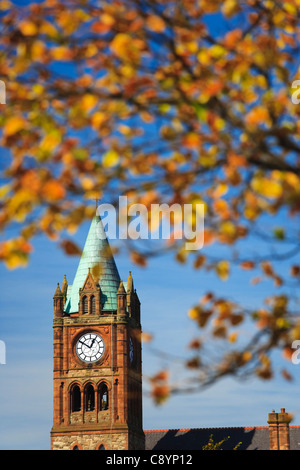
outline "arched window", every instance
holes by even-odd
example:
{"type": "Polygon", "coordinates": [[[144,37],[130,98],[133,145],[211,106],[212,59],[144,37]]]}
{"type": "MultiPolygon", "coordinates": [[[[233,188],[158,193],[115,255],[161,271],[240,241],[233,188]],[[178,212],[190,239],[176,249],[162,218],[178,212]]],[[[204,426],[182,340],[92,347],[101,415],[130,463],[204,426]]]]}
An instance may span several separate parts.
{"type": "Polygon", "coordinates": [[[82,300],[83,314],[88,314],[88,300],[87,296],[84,296],[82,300]]]}
{"type": "Polygon", "coordinates": [[[72,390],[71,395],[71,408],[72,412],[77,412],[81,410],[81,393],[80,389],[78,385],[75,385],[72,390]]]}
{"type": "Polygon", "coordinates": [[[92,296],[91,299],[91,314],[94,315],[96,314],[96,301],[95,296],[92,296]]]}
{"type": "Polygon", "coordinates": [[[105,448],[103,444],[101,444],[98,449],[99,450],[105,450],[105,448]]]}
{"type": "Polygon", "coordinates": [[[95,398],[94,389],[92,385],[90,383],[86,388],[85,394],[86,404],[86,411],[93,411],[95,408],[95,398]]]}
{"type": "Polygon", "coordinates": [[[109,406],[108,397],[108,390],[106,384],[102,383],[104,384],[101,384],[99,389],[100,407],[100,411],[102,411],[107,410],[109,406]]]}
{"type": "Polygon", "coordinates": [[[72,450],[79,450],[79,449],[77,445],[75,445],[72,450]]]}

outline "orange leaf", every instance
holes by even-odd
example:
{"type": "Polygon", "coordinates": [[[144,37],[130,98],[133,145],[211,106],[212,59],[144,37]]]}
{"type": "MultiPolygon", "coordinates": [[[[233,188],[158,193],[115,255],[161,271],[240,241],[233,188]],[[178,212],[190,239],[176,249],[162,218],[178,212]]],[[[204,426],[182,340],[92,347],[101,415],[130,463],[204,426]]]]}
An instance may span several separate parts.
{"type": "Polygon", "coordinates": [[[24,20],[19,24],[19,28],[23,35],[26,36],[33,36],[37,34],[38,30],[38,29],[35,23],[29,20],[24,20]]]}
{"type": "Polygon", "coordinates": [[[147,27],[151,30],[155,32],[160,33],[164,31],[166,27],[166,25],[164,21],[160,16],[155,15],[151,15],[147,17],[146,23],[147,27]]]}
{"type": "Polygon", "coordinates": [[[227,48],[232,49],[236,47],[237,42],[241,39],[242,35],[242,30],[240,29],[235,29],[233,30],[228,32],[225,36],[223,41],[223,45],[227,48]]]}
{"type": "Polygon", "coordinates": [[[65,190],[61,183],[59,181],[53,180],[49,180],[51,181],[46,182],[43,189],[43,192],[46,199],[52,201],[57,201],[63,199],[65,195],[65,190]]]}
{"type": "Polygon", "coordinates": [[[202,255],[200,255],[195,259],[194,264],[195,269],[198,269],[204,265],[206,260],[206,257],[202,255]]]}
{"type": "Polygon", "coordinates": [[[147,265],[147,261],[145,257],[139,253],[135,251],[132,251],[130,255],[133,262],[138,265],[141,266],[145,267],[147,265]]]}
{"type": "Polygon", "coordinates": [[[3,131],[4,136],[10,136],[15,134],[21,130],[24,129],[26,122],[22,116],[14,116],[9,118],[6,122],[4,126],[3,131]]]}
{"type": "Polygon", "coordinates": [[[255,263],[252,261],[245,261],[240,264],[240,266],[241,268],[246,270],[253,269],[255,267],[255,263]]]}
{"type": "Polygon", "coordinates": [[[80,256],[82,252],[80,248],[73,242],[70,240],[63,240],[60,244],[61,248],[63,248],[63,249],[67,255],[72,256],[80,256]]]}

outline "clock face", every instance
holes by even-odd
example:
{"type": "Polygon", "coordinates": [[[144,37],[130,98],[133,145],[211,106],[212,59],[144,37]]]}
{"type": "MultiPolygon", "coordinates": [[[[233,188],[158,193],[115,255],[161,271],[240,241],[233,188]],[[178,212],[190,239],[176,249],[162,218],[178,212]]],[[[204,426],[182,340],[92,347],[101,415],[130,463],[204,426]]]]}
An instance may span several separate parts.
{"type": "Polygon", "coordinates": [[[76,352],[78,357],[83,361],[88,363],[92,363],[97,361],[103,356],[104,352],[104,342],[102,338],[98,334],[94,333],[87,333],[80,337],[76,344],[76,352]]]}

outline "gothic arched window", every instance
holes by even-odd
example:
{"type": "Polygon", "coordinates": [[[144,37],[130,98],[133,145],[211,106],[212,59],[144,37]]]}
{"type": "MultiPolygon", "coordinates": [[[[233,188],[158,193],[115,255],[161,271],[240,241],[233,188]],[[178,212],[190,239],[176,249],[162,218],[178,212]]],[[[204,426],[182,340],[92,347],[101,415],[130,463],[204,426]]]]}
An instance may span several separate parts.
{"type": "Polygon", "coordinates": [[[71,395],[71,408],[72,412],[76,412],[81,410],[81,393],[80,389],[78,385],[76,385],[72,388],[71,395]]]}
{"type": "Polygon", "coordinates": [[[99,389],[100,395],[100,411],[102,411],[107,410],[109,406],[108,397],[108,389],[106,385],[105,383],[101,384],[99,389]]]}
{"type": "Polygon", "coordinates": [[[92,385],[90,383],[86,388],[85,394],[86,404],[86,411],[93,411],[95,408],[95,398],[94,389],[92,385]]]}
{"type": "Polygon", "coordinates": [[[87,296],[84,296],[82,300],[83,314],[88,314],[88,300],[87,296]]]}
{"type": "Polygon", "coordinates": [[[92,296],[91,299],[91,314],[94,315],[96,314],[96,301],[95,296],[92,296]]]}

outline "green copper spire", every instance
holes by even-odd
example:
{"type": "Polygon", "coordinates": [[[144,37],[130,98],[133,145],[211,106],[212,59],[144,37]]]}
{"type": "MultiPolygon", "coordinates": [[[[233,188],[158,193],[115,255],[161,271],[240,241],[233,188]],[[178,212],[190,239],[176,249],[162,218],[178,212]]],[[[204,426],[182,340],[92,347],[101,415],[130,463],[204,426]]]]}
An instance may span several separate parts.
{"type": "Polygon", "coordinates": [[[68,286],[67,298],[64,311],[67,313],[73,313],[78,312],[79,294],[79,289],[83,287],[90,268],[100,272],[99,284],[101,289],[101,298],[102,310],[117,310],[117,293],[120,283],[120,277],[113,257],[110,248],[100,217],[96,216],[92,221],[80,261],[72,286],[68,286]]]}

